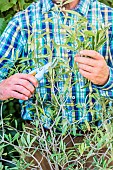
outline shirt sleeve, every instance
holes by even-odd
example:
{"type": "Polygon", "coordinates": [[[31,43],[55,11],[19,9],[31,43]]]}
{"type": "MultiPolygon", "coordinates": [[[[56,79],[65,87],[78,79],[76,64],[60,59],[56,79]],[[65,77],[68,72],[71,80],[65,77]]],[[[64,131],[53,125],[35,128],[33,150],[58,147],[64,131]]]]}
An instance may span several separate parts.
{"type": "Polygon", "coordinates": [[[18,14],[14,16],[7,26],[0,38],[0,81],[1,81],[7,77],[7,75],[9,68],[13,66],[15,59],[15,58],[18,53],[18,58],[21,55],[23,47],[23,42],[22,38],[20,25],[19,22],[19,14],[18,14]]]}
{"type": "Polygon", "coordinates": [[[109,66],[110,73],[108,82],[104,85],[102,86],[93,85],[93,88],[95,88],[99,90],[101,96],[106,97],[112,99],[113,99],[113,68],[110,68],[109,66]]]}

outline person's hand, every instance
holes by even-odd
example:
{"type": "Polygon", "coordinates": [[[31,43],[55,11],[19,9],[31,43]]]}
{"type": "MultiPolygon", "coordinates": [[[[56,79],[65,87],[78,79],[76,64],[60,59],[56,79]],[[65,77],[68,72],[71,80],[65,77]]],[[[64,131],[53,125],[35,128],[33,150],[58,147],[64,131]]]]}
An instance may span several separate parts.
{"type": "Polygon", "coordinates": [[[103,85],[108,81],[109,75],[109,67],[108,67],[106,62],[103,56],[102,56],[97,52],[93,50],[84,50],[79,53],[81,54],[77,54],[75,57],[75,62],[77,62],[78,63],[79,71],[83,77],[84,77],[88,79],[94,84],[99,85],[103,85]],[[84,57],[84,56],[88,56],[89,57],[84,57]]]}
{"type": "Polygon", "coordinates": [[[14,98],[22,100],[28,100],[28,98],[30,98],[34,92],[35,88],[36,86],[37,88],[38,83],[36,79],[33,75],[20,73],[16,73],[18,74],[13,75],[8,78],[4,80],[0,83],[0,100],[6,100],[10,98],[14,98]]]}

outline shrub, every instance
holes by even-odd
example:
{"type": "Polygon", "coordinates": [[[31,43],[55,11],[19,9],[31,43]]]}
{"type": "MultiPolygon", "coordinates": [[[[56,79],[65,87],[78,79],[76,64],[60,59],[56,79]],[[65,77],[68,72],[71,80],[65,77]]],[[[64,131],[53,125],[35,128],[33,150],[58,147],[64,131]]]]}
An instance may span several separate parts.
{"type": "MultiPolygon", "coordinates": [[[[101,113],[101,117],[97,119],[102,119],[102,125],[99,129],[95,126],[95,122],[92,121],[90,124],[86,121],[84,126],[79,127],[85,132],[89,132],[85,136],[84,142],[71,148],[69,152],[66,151],[66,147],[64,142],[64,138],[68,135],[73,134],[73,136],[79,135],[76,130],[78,125],[77,122],[70,124],[65,116],[61,121],[61,116],[59,110],[64,106],[65,102],[65,96],[68,95],[68,91],[71,89],[70,76],[73,72],[77,77],[78,71],[77,65],[74,65],[70,70],[69,64],[69,60],[64,61],[63,59],[57,58],[54,67],[45,75],[50,83],[51,90],[53,93],[51,103],[44,101],[40,98],[40,94],[35,94],[37,104],[34,105],[34,107],[36,114],[35,116],[39,118],[36,121],[32,122],[34,129],[25,126],[20,117],[20,108],[17,100],[11,100],[1,104],[1,118],[0,125],[1,129],[0,134],[0,150],[1,158],[0,169],[25,169],[29,166],[33,169],[32,161],[30,165],[24,161],[25,155],[30,155],[33,157],[31,149],[32,148],[35,150],[40,150],[43,155],[48,159],[50,164],[52,168],[59,169],[58,165],[63,169],[65,165],[72,161],[70,165],[69,163],[68,169],[72,170],[75,163],[76,163],[76,169],[80,168],[82,170],[86,160],[87,159],[92,156],[94,156],[93,162],[92,162],[96,169],[107,169],[109,165],[105,162],[104,157],[107,156],[109,157],[109,152],[112,151],[113,133],[113,128],[109,124],[105,123],[110,120],[112,124],[112,105],[106,112],[106,107],[109,101],[109,100],[101,97],[96,88],[94,94],[89,94],[89,103],[92,98],[96,99],[97,103],[101,104],[102,108],[101,113]],[[50,127],[50,133],[44,131],[42,118],[43,119],[42,115],[45,116],[43,106],[47,103],[49,111],[51,117],[52,123],[50,127]],[[53,88],[60,77],[62,81],[64,72],[68,78],[65,83],[64,93],[61,95],[59,90],[56,95],[53,88]],[[106,144],[109,151],[104,152],[102,156],[98,157],[97,151],[105,146],[106,144]],[[38,143],[38,148],[34,147],[33,144],[37,139],[38,143]],[[83,153],[86,152],[86,156],[87,157],[83,158],[83,153]],[[56,131],[57,128],[60,131],[56,131]],[[28,148],[28,151],[25,150],[28,148]],[[66,70],[66,72],[63,71],[66,70]]],[[[84,18],[80,18],[80,22],[74,26],[79,25],[77,30],[78,32],[82,22],[82,29],[84,25],[85,30],[82,34],[85,38],[83,43],[81,44],[79,40],[80,32],[78,37],[74,35],[70,27],[66,27],[66,25],[62,25],[62,28],[65,28],[68,32],[66,41],[65,48],[70,48],[67,43],[70,41],[74,41],[78,40],[78,45],[76,50],[80,51],[79,50],[83,47],[87,49],[89,48],[97,50],[101,47],[106,40],[104,37],[105,36],[107,27],[104,27],[101,31],[99,41],[101,41],[94,45],[94,39],[98,31],[94,32],[93,31],[88,32],[85,27],[86,20],[84,18]],[[90,38],[90,44],[88,43],[90,38]],[[103,37],[105,40],[103,42],[103,37]],[[97,45],[100,44],[100,46],[97,45]]],[[[1,22],[5,23],[1,26],[1,33],[11,17],[19,10],[21,10],[27,6],[31,1],[18,1],[7,1],[6,5],[1,10],[1,22]]],[[[51,60],[51,52],[50,47],[46,46],[48,53],[49,60],[51,60]]],[[[61,45],[54,44],[54,49],[55,47],[57,52],[58,52],[61,45]]],[[[90,108],[93,115],[96,111],[94,105],[90,108]]],[[[90,86],[91,89],[91,83],[85,79],[87,85],[83,88],[90,86]]],[[[22,69],[24,65],[24,61],[17,60],[17,63],[22,62],[21,69],[22,69]]],[[[83,106],[79,105],[80,109],[82,110],[83,106]]],[[[10,75],[15,73],[9,72],[10,75]]],[[[110,1],[107,2],[111,5],[110,1]]],[[[4,2],[0,2],[3,5],[4,2]]],[[[33,41],[31,43],[33,46],[33,41]]],[[[109,158],[109,163],[111,160],[109,158]]],[[[38,161],[36,162],[40,165],[38,161]]],[[[18,65],[15,66],[18,68],[18,65]]],[[[86,107],[88,103],[86,103],[86,107]]],[[[32,34],[31,37],[32,40],[32,34]]]]}

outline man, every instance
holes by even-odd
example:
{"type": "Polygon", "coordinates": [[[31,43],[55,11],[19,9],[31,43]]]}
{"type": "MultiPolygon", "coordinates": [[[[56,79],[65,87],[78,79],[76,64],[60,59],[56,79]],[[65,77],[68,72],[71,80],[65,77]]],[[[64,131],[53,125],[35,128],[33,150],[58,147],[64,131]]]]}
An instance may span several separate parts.
{"type": "MultiPolygon", "coordinates": [[[[69,9],[76,11],[88,19],[88,22],[94,25],[98,29],[100,22],[105,24],[106,19],[111,25],[109,32],[109,38],[110,42],[107,42],[102,49],[98,52],[91,50],[85,50],[80,51],[80,54],[76,54],[66,49],[61,50],[60,57],[65,58],[65,54],[71,56],[75,55],[75,61],[70,62],[77,62],[78,64],[80,74],[84,77],[88,79],[93,83],[93,87],[98,89],[99,93],[104,97],[113,98],[113,66],[112,62],[113,58],[113,41],[112,37],[113,23],[113,13],[112,9],[100,3],[96,0],[74,0],[65,6],[68,10],[69,9]],[[86,58],[82,56],[90,56],[90,58],[86,58]]],[[[63,43],[63,39],[61,35],[58,30],[59,28],[59,24],[63,22],[62,17],[56,20],[58,13],[56,12],[51,12],[51,10],[55,5],[59,1],[55,0],[41,0],[36,3],[31,4],[26,10],[17,14],[11,21],[8,25],[1,37],[0,54],[0,58],[5,57],[11,60],[16,56],[16,52],[13,51],[18,51],[19,56],[27,57],[29,50],[25,53],[25,48],[28,41],[29,35],[29,31],[33,35],[35,39],[35,43],[37,43],[36,39],[37,39],[40,34],[41,33],[35,30],[48,30],[52,33],[44,37],[47,37],[39,42],[42,46],[47,43],[48,44],[48,39],[53,39],[57,44],[63,43]],[[48,19],[49,17],[53,17],[53,26],[51,23],[43,22],[41,21],[48,19]]],[[[28,110],[31,108],[30,101],[32,101],[32,96],[37,86],[43,99],[45,93],[49,94],[48,88],[43,87],[47,85],[46,78],[38,87],[38,82],[34,76],[29,74],[21,73],[16,74],[6,79],[8,71],[7,68],[3,68],[7,61],[3,61],[0,65],[1,80],[0,89],[0,100],[6,100],[13,97],[21,100],[22,108],[22,118],[26,120],[32,120],[31,117],[32,111],[28,110]],[[26,107],[23,106],[26,105],[26,107]]],[[[71,124],[72,119],[79,120],[82,118],[82,124],[86,120],[90,122],[92,120],[92,116],[89,112],[87,115],[84,115],[84,109],[82,115],[80,113],[80,109],[75,106],[80,103],[85,103],[86,96],[89,92],[85,90],[81,90],[84,84],[80,84],[80,88],[78,90],[77,85],[73,86],[70,103],[73,99],[75,105],[71,107],[67,107],[67,111],[63,114],[67,116],[69,121],[71,124]],[[71,110],[76,110],[73,114],[73,119],[71,110]]],[[[40,53],[36,50],[36,58],[40,57],[40,53]]],[[[45,49],[40,52],[45,55],[47,52],[45,49]]],[[[41,60],[44,66],[47,62],[41,60]]],[[[72,24],[69,20],[66,25],[72,24]]],[[[47,95],[48,101],[51,95],[47,95]]],[[[46,126],[51,122],[49,123],[47,119],[46,126]]],[[[62,12],[58,15],[62,16],[62,12]]],[[[33,65],[32,61],[29,65],[33,65]]],[[[97,111],[99,108],[97,105],[97,111]]],[[[49,45],[51,48],[51,43],[49,45]]]]}

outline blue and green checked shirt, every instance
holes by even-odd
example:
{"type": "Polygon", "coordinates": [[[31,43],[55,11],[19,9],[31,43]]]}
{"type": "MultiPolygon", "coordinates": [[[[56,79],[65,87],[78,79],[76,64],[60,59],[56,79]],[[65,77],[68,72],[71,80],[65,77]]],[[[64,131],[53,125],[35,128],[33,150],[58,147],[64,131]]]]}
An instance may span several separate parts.
{"type": "MultiPolygon", "coordinates": [[[[50,10],[56,5],[50,0],[40,0],[39,2],[33,3],[25,10],[16,14],[10,22],[2,35],[0,39],[0,58],[5,57],[9,59],[4,61],[1,60],[0,67],[0,79],[1,81],[7,77],[8,68],[2,68],[8,61],[10,67],[10,63],[11,64],[9,60],[13,61],[16,57],[16,51],[18,51],[18,56],[27,57],[30,52],[31,48],[34,48],[35,56],[40,64],[45,65],[49,60],[40,59],[40,55],[47,55],[47,49],[43,48],[38,51],[37,48],[37,39],[40,39],[40,45],[43,47],[45,44],[52,48],[51,40],[53,39],[55,43],[59,44],[63,44],[65,34],[67,30],[61,30],[64,29],[59,26],[64,23],[63,16],[62,12],[58,14],[58,11],[54,11],[50,10]],[[31,33],[34,37],[34,46],[29,48],[29,43],[31,33]],[[52,22],[42,22],[43,20],[47,20],[48,18],[52,18],[52,22]],[[40,34],[46,32],[50,32],[44,35],[44,38],[41,38],[40,34]],[[61,17],[57,18],[59,14],[61,17]]],[[[81,0],[77,6],[74,10],[79,13],[83,16],[87,18],[89,23],[94,25],[98,30],[100,23],[106,24],[107,23],[111,23],[108,33],[108,40],[99,52],[103,56],[104,56],[108,64],[110,70],[110,74],[108,82],[103,86],[98,86],[92,85],[93,88],[97,88],[101,96],[107,97],[108,98],[113,99],[113,9],[104,5],[96,0],[81,0]]],[[[73,85],[71,90],[69,94],[65,103],[64,109],[62,113],[62,117],[67,117],[71,124],[74,120],[80,120],[80,122],[88,121],[92,121],[92,116],[90,112],[86,113],[86,109],[85,105],[86,101],[86,97],[89,92],[89,88],[82,88],[84,85],[84,81],[80,81],[80,82],[73,85]],[[76,107],[80,104],[83,107],[76,107]]],[[[44,77],[39,84],[39,87],[36,89],[37,93],[40,93],[41,98],[46,101],[51,101],[51,92],[49,88],[45,87],[48,83],[47,79],[44,77]]],[[[31,120],[31,114],[33,114],[32,109],[31,102],[32,104],[32,98],[27,101],[20,101],[22,108],[21,114],[23,119],[27,120],[31,120]]],[[[70,58],[70,66],[72,66],[74,62],[74,57],[76,53],[68,49],[61,47],[60,51],[53,51],[53,57],[58,56],[62,58],[70,58]]],[[[45,106],[45,115],[47,115],[45,120],[48,127],[50,122],[49,115],[49,109],[45,106]]],[[[94,105],[96,110],[97,110],[96,115],[98,118],[98,115],[101,111],[101,107],[98,103],[94,105]]],[[[58,83],[59,88],[63,92],[64,85],[62,81],[58,83]]],[[[68,25],[73,25],[74,20],[68,19],[66,23],[68,25]]],[[[73,84],[77,80],[72,74],[72,80],[71,80],[73,84]]],[[[78,78],[82,80],[83,78],[78,72],[78,78]]],[[[32,62],[27,63],[32,66],[34,62],[30,61],[32,62]]],[[[111,101],[108,106],[112,105],[111,101]]],[[[30,69],[26,71],[31,71],[30,69]]]]}

